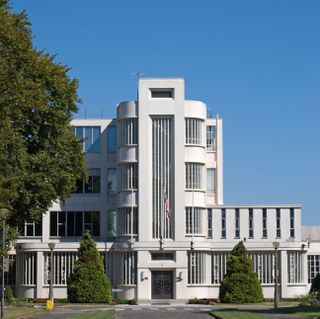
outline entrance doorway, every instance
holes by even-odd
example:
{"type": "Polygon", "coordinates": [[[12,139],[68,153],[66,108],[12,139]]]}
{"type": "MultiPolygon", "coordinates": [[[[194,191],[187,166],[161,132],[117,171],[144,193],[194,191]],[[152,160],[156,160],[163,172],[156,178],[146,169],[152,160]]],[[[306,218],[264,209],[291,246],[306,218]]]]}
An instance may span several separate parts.
{"type": "Polygon", "coordinates": [[[152,271],[152,299],[173,299],[173,271],[152,271]]]}

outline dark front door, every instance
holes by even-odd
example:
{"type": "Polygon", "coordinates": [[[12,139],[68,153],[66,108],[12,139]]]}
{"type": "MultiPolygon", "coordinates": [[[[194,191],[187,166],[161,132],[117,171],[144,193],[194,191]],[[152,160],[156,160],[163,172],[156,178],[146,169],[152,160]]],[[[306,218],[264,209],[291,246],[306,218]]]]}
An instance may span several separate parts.
{"type": "Polygon", "coordinates": [[[173,272],[171,271],[153,271],[152,274],[152,299],[173,299],[173,272]]]}

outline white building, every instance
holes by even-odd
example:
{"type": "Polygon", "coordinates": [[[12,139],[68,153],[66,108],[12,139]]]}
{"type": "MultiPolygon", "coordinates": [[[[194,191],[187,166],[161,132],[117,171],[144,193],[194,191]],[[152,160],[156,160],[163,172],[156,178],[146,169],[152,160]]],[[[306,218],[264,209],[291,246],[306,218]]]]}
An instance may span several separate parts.
{"type": "Polygon", "coordinates": [[[47,298],[49,287],[49,242],[55,242],[54,259],[54,297],[65,298],[67,280],[77,256],[79,241],[85,230],[89,229],[105,261],[106,271],[119,298],[126,299],[136,298],[140,302],[149,302],[153,299],[167,299],[186,300],[192,298],[217,298],[220,284],[225,272],[228,255],[236,243],[243,239],[254,262],[254,268],[261,281],[265,298],[274,298],[274,256],[273,241],[279,241],[279,278],[282,298],[289,298],[308,291],[311,279],[320,269],[320,248],[301,234],[301,207],[297,205],[225,205],[223,199],[223,153],[222,120],[207,117],[206,105],[202,102],[185,100],[183,79],[139,79],[138,101],[121,102],[117,107],[117,119],[85,119],[72,121],[76,135],[86,139],[83,145],[90,178],[87,184],[81,181],[72,197],[65,204],[55,203],[43,218],[41,224],[25,223],[22,236],[18,241],[15,260],[16,276],[11,271],[6,279],[9,284],[16,283],[17,295],[30,298],[47,298]]]}

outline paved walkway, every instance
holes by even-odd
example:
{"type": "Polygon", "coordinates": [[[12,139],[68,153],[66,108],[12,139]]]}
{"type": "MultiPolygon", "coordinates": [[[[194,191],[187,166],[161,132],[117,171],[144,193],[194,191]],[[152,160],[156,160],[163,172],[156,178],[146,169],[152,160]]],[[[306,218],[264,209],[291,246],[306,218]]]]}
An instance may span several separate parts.
{"type": "Polygon", "coordinates": [[[278,314],[270,313],[271,306],[259,305],[235,305],[237,306],[219,305],[212,306],[206,305],[179,305],[175,306],[171,305],[154,305],[150,306],[142,305],[135,306],[129,305],[118,305],[114,306],[98,305],[65,305],[61,306],[56,306],[53,312],[48,313],[38,316],[37,319],[66,319],[73,315],[89,311],[98,310],[105,310],[114,309],[117,313],[116,319],[198,319],[208,319],[213,318],[209,315],[212,310],[227,309],[237,309],[252,312],[260,315],[266,318],[281,319],[306,319],[306,318],[285,314],[278,314]]]}

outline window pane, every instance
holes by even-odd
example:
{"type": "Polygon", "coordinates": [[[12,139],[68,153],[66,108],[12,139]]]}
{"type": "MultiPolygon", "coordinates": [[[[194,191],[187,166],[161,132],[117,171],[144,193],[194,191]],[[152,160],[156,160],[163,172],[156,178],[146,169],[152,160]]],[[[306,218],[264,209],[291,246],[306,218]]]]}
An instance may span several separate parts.
{"type": "Polygon", "coordinates": [[[88,148],[88,152],[100,152],[100,127],[92,127],[92,143],[89,149],[88,148]]]}
{"type": "Polygon", "coordinates": [[[92,144],[92,127],[86,127],[84,128],[85,132],[85,142],[84,140],[85,146],[85,152],[89,152],[90,150],[90,148],[92,144]]]}
{"type": "Polygon", "coordinates": [[[74,214],[76,213],[72,212],[68,212],[67,217],[67,236],[73,236],[75,235],[74,230],[74,214]]]}
{"type": "Polygon", "coordinates": [[[57,212],[50,212],[50,236],[57,236],[57,212]]]}
{"type": "Polygon", "coordinates": [[[116,126],[109,126],[107,129],[107,146],[108,152],[115,152],[116,150],[117,139],[116,132],[116,126]]]}
{"type": "Polygon", "coordinates": [[[207,171],[207,191],[208,195],[213,195],[215,192],[215,169],[213,168],[208,168],[207,171]]]}
{"type": "Polygon", "coordinates": [[[39,222],[35,223],[35,236],[42,236],[42,218],[39,222]]]}
{"type": "Polygon", "coordinates": [[[107,234],[109,238],[115,237],[117,235],[116,231],[117,227],[116,220],[116,213],[115,211],[112,211],[108,212],[108,232],[107,234]]]}
{"type": "Polygon", "coordinates": [[[93,212],[93,231],[92,235],[95,236],[99,236],[100,234],[100,213],[98,212],[93,212]]]}
{"type": "Polygon", "coordinates": [[[115,193],[117,189],[117,176],[116,169],[115,169],[111,168],[113,169],[108,169],[107,174],[107,181],[108,185],[107,185],[109,194],[110,193],[115,193]]]}
{"type": "Polygon", "coordinates": [[[83,234],[83,222],[82,217],[83,213],[81,212],[75,212],[75,236],[82,236],[83,234]]]}

